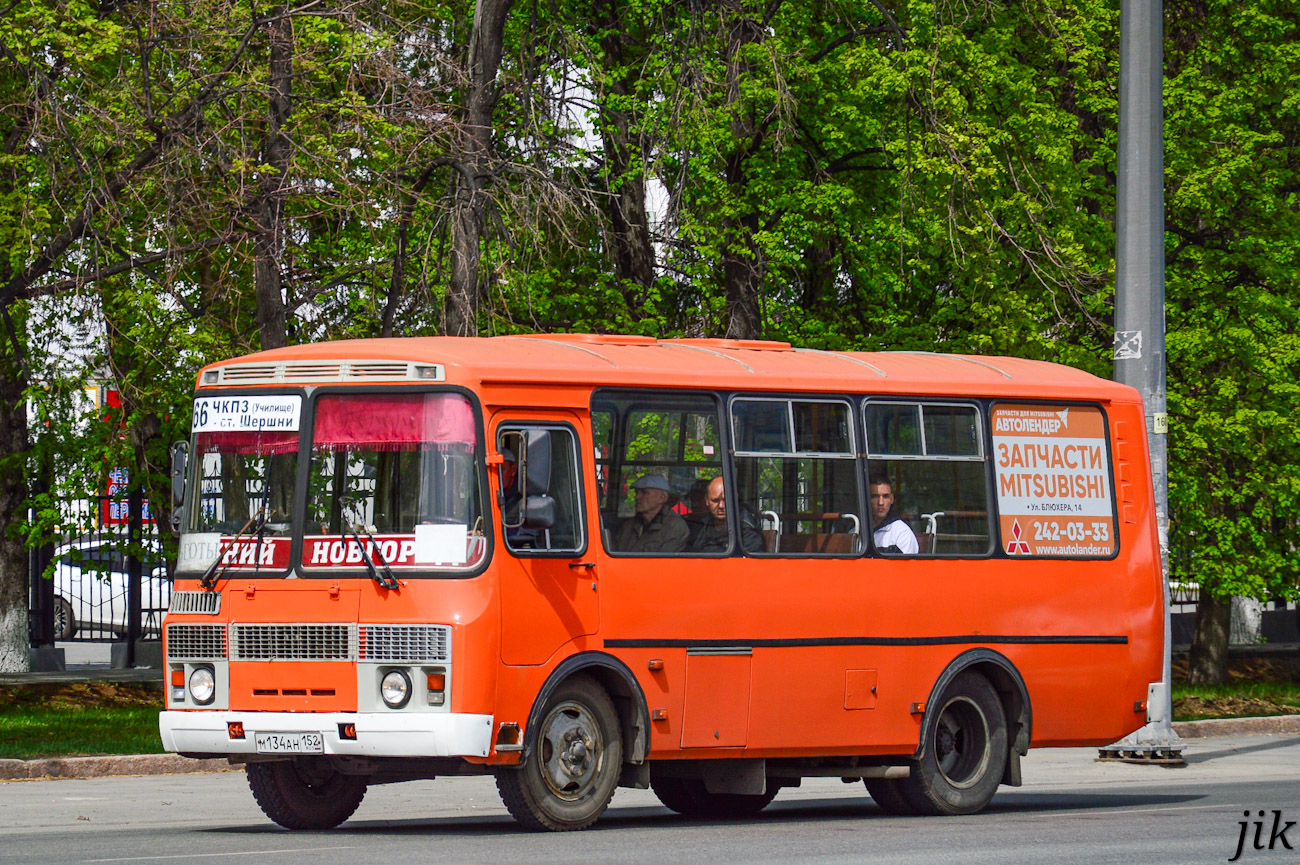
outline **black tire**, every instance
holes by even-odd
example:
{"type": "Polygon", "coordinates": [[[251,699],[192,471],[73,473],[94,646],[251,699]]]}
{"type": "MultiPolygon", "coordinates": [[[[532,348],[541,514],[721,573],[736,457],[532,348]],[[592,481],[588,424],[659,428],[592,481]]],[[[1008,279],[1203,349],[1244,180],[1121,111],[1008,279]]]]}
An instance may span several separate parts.
{"type": "Polygon", "coordinates": [[[535,831],[566,831],[584,829],[596,821],[606,809],[615,792],[622,765],[623,753],[620,725],[613,704],[603,687],[588,677],[577,676],[562,683],[548,699],[522,765],[495,771],[497,788],[509,812],[523,827],[535,831]]]}
{"type": "Polygon", "coordinates": [[[688,817],[712,819],[739,819],[756,815],[774,799],[778,791],[777,785],[769,784],[764,794],[753,794],[709,793],[703,780],[660,776],[652,771],[651,788],[658,798],[669,809],[688,817]]]}
{"type": "Polygon", "coordinates": [[[917,813],[917,809],[911,804],[901,783],[902,779],[864,778],[864,783],[870,796],[885,813],[892,815],[912,815],[917,813]]]}
{"type": "Polygon", "coordinates": [[[59,595],[54,598],[53,625],[54,639],[59,641],[70,640],[77,632],[78,626],[70,603],[59,595]]]}
{"type": "Polygon", "coordinates": [[[292,760],[269,762],[249,762],[246,767],[249,786],[258,805],[269,818],[285,828],[297,830],[330,829],[344,822],[356,811],[367,790],[367,781],[364,777],[344,775],[330,766],[323,757],[300,757],[292,760]]]}
{"type": "Polygon", "coordinates": [[[899,779],[898,790],[915,813],[935,815],[974,814],[987,806],[1001,782],[1008,757],[1008,737],[1004,711],[996,691],[982,675],[968,670],[956,676],[937,702],[937,719],[928,728],[923,757],[912,766],[912,774],[906,779],[899,779]]]}

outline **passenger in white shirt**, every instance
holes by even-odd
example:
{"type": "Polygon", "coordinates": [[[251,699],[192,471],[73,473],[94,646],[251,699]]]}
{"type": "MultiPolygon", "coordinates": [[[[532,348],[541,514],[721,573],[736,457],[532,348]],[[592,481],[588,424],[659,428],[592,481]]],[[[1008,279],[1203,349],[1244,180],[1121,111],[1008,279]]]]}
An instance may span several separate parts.
{"type": "Polygon", "coordinates": [[[912,530],[902,519],[895,507],[891,484],[886,476],[876,475],[869,480],[869,496],[874,545],[877,552],[887,554],[918,554],[918,541],[912,530]]]}

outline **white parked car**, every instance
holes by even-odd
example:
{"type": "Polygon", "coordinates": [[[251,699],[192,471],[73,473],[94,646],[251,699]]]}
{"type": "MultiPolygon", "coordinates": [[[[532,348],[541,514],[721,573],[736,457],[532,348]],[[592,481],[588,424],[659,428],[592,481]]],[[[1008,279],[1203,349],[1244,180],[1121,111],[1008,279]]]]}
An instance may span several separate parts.
{"type": "MultiPolygon", "coordinates": [[[[108,632],[123,636],[127,631],[128,581],[124,539],[111,535],[86,535],[55,549],[54,592],[54,634],[56,640],[68,640],[77,633],[108,632]]],[[[158,633],[170,599],[172,584],[157,539],[145,538],[147,553],[142,560],[141,600],[143,633],[158,633]]]]}

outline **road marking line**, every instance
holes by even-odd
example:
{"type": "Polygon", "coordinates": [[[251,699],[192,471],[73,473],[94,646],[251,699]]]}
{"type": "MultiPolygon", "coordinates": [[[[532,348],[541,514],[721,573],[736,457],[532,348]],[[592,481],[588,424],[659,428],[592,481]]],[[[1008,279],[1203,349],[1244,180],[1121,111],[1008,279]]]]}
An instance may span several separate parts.
{"type": "Polygon", "coordinates": [[[230,856],[238,856],[267,855],[325,851],[355,849],[351,846],[333,846],[329,847],[272,849],[268,850],[165,855],[83,860],[84,863],[97,863],[128,862],[154,860],[173,860],[230,856]]]}

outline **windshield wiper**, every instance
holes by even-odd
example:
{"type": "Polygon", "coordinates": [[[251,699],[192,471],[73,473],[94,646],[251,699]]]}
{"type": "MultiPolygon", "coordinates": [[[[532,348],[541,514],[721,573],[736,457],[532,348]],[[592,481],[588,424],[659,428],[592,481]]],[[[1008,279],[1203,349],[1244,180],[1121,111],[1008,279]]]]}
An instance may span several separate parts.
{"type": "MultiPolygon", "coordinates": [[[[222,560],[225,556],[219,542],[217,557],[200,579],[199,583],[201,588],[207,591],[213,591],[218,583],[224,576],[230,565],[221,566],[222,560]]],[[[237,548],[241,539],[248,530],[256,523],[259,534],[259,548],[262,535],[262,530],[265,525],[265,508],[263,507],[247,521],[226,547],[225,553],[237,548]]]]}
{"type": "MultiPolygon", "coordinates": [[[[359,549],[362,560],[366,567],[372,580],[385,589],[396,590],[400,589],[400,585],[383,555],[379,545],[368,527],[363,524],[357,523],[350,527],[351,534],[359,549]],[[360,532],[364,532],[383,570],[382,573],[377,569],[361,539],[360,532]]],[[[345,545],[348,539],[345,531],[343,538],[345,545]]]]}

